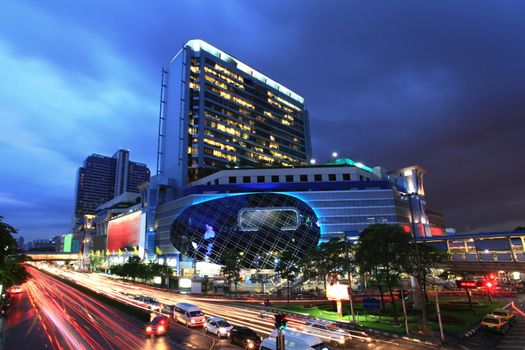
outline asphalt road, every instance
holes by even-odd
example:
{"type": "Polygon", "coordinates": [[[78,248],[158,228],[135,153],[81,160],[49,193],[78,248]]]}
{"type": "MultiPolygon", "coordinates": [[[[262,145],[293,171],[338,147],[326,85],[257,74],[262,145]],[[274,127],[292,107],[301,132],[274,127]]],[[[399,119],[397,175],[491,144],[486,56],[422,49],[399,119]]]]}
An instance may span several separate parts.
{"type": "Polygon", "coordinates": [[[6,337],[4,345],[6,350],[41,349],[52,349],[51,341],[48,339],[47,335],[38,318],[36,311],[31,304],[26,291],[12,296],[9,311],[6,323],[5,337],[6,337]]]}
{"type": "MultiPolygon", "coordinates": [[[[461,341],[458,345],[465,350],[490,350],[494,349],[505,350],[525,350],[525,312],[525,294],[518,294],[514,301],[516,309],[514,309],[517,315],[517,323],[508,331],[506,335],[483,331],[476,332],[475,335],[468,339],[461,341]]],[[[508,307],[512,309],[512,306],[508,307]]]]}
{"type": "MultiPolygon", "coordinates": [[[[136,303],[130,298],[134,295],[147,295],[157,299],[164,304],[173,304],[184,301],[190,302],[199,306],[208,317],[221,317],[225,318],[234,325],[248,326],[258,332],[261,336],[266,337],[274,327],[274,318],[271,314],[266,317],[261,317],[259,310],[236,304],[235,301],[221,300],[203,297],[196,297],[189,295],[182,295],[138,284],[125,282],[109,278],[104,275],[63,271],[59,269],[53,269],[49,271],[54,273],[98,292],[127,303],[136,303]]],[[[219,340],[214,336],[202,334],[202,330],[194,329],[189,330],[179,325],[172,325],[172,331],[176,330],[169,338],[189,348],[200,349],[203,345],[196,343],[203,340],[202,335],[214,341],[205,349],[224,349],[237,348],[228,344],[226,340],[219,340]],[[188,331],[192,334],[192,338],[188,335],[188,331]]],[[[401,340],[378,339],[372,344],[365,344],[353,340],[350,345],[351,348],[382,349],[421,349],[427,347],[423,344],[416,344],[401,340]]],[[[289,318],[289,327],[301,330],[304,323],[304,319],[289,318]]]]}
{"type": "Polygon", "coordinates": [[[151,350],[177,349],[208,350],[238,349],[226,340],[203,334],[203,329],[191,329],[172,323],[167,336],[151,338],[144,335],[144,324],[89,297],[61,282],[31,267],[27,267],[32,277],[23,287],[24,292],[14,297],[7,323],[6,349],[13,350],[64,349],[138,349],[151,350]]]}

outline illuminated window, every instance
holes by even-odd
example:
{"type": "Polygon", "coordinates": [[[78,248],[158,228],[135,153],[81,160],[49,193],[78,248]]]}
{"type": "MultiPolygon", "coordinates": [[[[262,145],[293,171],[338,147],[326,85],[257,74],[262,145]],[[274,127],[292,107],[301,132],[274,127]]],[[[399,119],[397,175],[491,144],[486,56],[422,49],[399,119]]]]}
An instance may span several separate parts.
{"type": "Polygon", "coordinates": [[[270,225],[274,227],[278,227],[282,230],[294,230],[298,228],[299,224],[299,212],[294,208],[244,208],[239,212],[238,223],[239,228],[243,231],[258,231],[261,227],[270,225]]]}

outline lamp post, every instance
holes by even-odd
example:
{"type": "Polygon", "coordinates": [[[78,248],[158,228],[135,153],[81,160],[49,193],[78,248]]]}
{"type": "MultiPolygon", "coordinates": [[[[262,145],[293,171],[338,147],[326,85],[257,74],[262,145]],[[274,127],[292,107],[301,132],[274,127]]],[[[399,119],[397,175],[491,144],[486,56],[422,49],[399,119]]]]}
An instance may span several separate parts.
{"type": "Polygon", "coordinates": [[[417,198],[419,197],[417,193],[404,193],[400,195],[402,200],[408,200],[409,204],[410,212],[411,216],[412,236],[415,247],[416,259],[416,280],[417,286],[416,290],[417,296],[422,305],[421,309],[422,313],[422,317],[423,325],[426,326],[427,324],[427,315],[425,302],[422,293],[422,288],[420,283],[421,271],[421,260],[418,246],[417,242],[416,229],[413,210],[412,198],[417,198]]]}
{"type": "Polygon", "coordinates": [[[345,243],[344,241],[345,247],[345,266],[346,270],[348,279],[348,288],[349,302],[352,318],[352,322],[356,324],[356,320],[353,306],[352,287],[350,270],[349,261],[348,240],[348,232],[345,231],[345,243]]]}

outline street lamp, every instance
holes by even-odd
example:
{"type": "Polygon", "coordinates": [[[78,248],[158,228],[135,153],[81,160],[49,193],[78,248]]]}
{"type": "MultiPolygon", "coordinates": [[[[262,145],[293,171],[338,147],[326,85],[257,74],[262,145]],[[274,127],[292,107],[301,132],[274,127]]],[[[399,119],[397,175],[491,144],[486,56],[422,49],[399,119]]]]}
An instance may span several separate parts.
{"type": "Polygon", "coordinates": [[[310,159],[310,163],[311,165],[315,165],[316,164],[316,160],[314,159],[310,159]]]}
{"type": "Polygon", "coordinates": [[[333,152],[332,155],[333,158],[337,158],[338,154],[337,152],[333,152]]]}
{"type": "MultiPolygon", "coordinates": [[[[413,198],[419,198],[419,194],[415,193],[402,193],[400,198],[403,200],[408,200],[410,210],[411,218],[412,234],[413,242],[415,246],[416,258],[416,278],[417,286],[416,290],[419,301],[422,302],[422,313],[423,325],[426,326],[427,324],[427,320],[426,305],[422,293],[422,287],[419,280],[421,276],[421,262],[418,244],[417,243],[416,229],[413,210],[412,201],[413,198]]],[[[414,302],[415,306],[417,304],[414,302]]]]}

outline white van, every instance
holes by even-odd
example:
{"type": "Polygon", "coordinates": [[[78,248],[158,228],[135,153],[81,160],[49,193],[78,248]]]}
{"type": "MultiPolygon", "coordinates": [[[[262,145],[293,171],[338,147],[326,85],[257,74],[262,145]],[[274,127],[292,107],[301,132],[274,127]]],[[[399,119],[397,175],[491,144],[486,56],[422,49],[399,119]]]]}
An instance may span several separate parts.
{"type": "Polygon", "coordinates": [[[177,303],[173,309],[173,317],[176,322],[180,322],[188,327],[194,327],[203,326],[205,321],[204,315],[202,311],[199,307],[192,304],[186,303],[177,303]]]}
{"type": "MultiPolygon", "coordinates": [[[[329,350],[328,346],[324,344],[322,340],[314,336],[295,331],[284,329],[283,333],[285,341],[285,348],[288,350],[329,350]]],[[[263,340],[260,347],[260,350],[277,350],[277,332],[278,331],[274,330],[269,337],[263,340]]]]}

